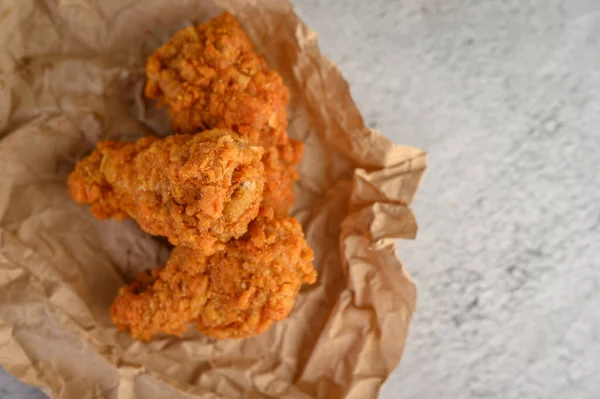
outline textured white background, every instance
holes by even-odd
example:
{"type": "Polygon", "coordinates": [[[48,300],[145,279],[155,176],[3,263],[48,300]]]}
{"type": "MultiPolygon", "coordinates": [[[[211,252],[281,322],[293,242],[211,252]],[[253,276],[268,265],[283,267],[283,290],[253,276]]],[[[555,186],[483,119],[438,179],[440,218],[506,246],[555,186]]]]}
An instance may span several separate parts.
{"type": "MultiPolygon", "coordinates": [[[[340,65],[368,124],[400,142],[429,150],[431,166],[414,207],[421,226],[417,242],[400,242],[398,251],[419,287],[419,307],[401,366],[393,374],[381,394],[384,399],[506,398],[511,399],[594,399],[600,397],[600,149],[600,0],[296,0],[298,14],[319,33],[322,51],[340,65]]],[[[0,373],[0,398],[41,398],[0,373]]]]}

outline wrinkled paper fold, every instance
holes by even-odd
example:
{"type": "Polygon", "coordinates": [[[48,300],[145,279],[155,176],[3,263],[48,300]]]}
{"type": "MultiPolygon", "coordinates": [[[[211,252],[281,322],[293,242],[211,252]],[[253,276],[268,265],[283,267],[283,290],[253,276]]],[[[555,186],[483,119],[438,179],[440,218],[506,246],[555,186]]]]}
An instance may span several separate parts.
{"type": "Polygon", "coordinates": [[[394,240],[415,238],[417,224],[409,207],[426,167],[426,154],[418,149],[397,146],[377,132],[366,128],[339,70],[318,51],[315,34],[302,23],[286,1],[247,2],[240,0],[211,1],[115,0],[10,0],[0,3],[0,259],[0,364],[23,381],[42,387],[55,398],[206,398],[229,397],[266,398],[376,398],[383,382],[400,360],[416,298],[415,287],[395,254],[394,240]],[[141,232],[134,222],[96,221],[87,208],[70,201],[65,180],[77,160],[86,155],[100,138],[134,139],[145,134],[170,134],[167,114],[142,96],[145,58],[175,31],[190,23],[202,22],[227,9],[235,15],[271,67],[281,73],[291,93],[289,134],[307,143],[293,208],[315,253],[318,283],[304,288],[289,319],[257,337],[244,340],[214,341],[193,330],[178,337],[159,337],[146,344],[132,340],[113,326],[108,309],[120,286],[144,269],[155,267],[168,258],[166,242],[141,232]]]}

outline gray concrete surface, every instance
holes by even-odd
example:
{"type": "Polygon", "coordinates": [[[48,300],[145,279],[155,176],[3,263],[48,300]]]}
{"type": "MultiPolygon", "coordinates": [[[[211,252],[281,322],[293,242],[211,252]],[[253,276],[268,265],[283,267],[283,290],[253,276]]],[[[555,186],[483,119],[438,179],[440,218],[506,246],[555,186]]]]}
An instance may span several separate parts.
{"type": "Polygon", "coordinates": [[[382,399],[516,398],[600,399],[600,135],[600,0],[376,0],[351,2],[315,0],[298,2],[299,12],[319,34],[322,50],[337,62],[351,83],[353,94],[368,123],[401,143],[419,146],[429,150],[431,166],[414,207],[421,226],[417,242],[400,242],[399,253],[419,287],[419,305],[403,361],[384,388],[382,399]]]}
{"type": "MultiPolygon", "coordinates": [[[[416,399],[485,398],[530,399],[545,398],[594,399],[600,397],[600,170],[597,162],[600,158],[600,0],[296,0],[298,13],[320,34],[320,47],[343,71],[368,124],[400,142],[429,150],[431,166],[414,207],[420,222],[420,234],[416,242],[400,242],[399,253],[419,287],[419,306],[403,361],[384,388],[381,398],[416,399]]],[[[0,374],[0,398],[39,398],[0,374]]]]}

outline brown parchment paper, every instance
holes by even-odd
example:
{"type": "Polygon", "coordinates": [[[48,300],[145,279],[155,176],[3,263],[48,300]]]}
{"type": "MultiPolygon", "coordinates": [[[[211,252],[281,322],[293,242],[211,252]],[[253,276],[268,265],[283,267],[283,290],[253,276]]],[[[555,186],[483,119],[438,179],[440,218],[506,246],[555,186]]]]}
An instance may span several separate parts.
{"type": "Polygon", "coordinates": [[[416,298],[415,287],[395,255],[394,240],[415,237],[417,227],[410,205],[426,166],[426,155],[418,149],[394,145],[378,132],[367,129],[337,68],[319,53],[315,34],[300,21],[287,1],[195,0],[3,0],[0,4],[0,364],[22,380],[41,387],[55,398],[343,398],[376,398],[384,380],[400,360],[416,298]],[[319,283],[303,289],[290,318],[260,336],[244,340],[213,341],[192,330],[181,337],[163,337],[146,344],[134,341],[113,326],[108,309],[119,287],[141,270],[158,265],[169,256],[165,242],[142,233],[133,222],[95,221],[87,208],[71,201],[66,190],[66,178],[77,160],[88,153],[100,138],[134,139],[144,134],[170,134],[167,114],[142,96],[145,58],[177,30],[190,23],[204,21],[224,10],[232,11],[272,67],[282,74],[292,93],[289,135],[306,143],[294,214],[299,218],[315,251],[319,283]]]}

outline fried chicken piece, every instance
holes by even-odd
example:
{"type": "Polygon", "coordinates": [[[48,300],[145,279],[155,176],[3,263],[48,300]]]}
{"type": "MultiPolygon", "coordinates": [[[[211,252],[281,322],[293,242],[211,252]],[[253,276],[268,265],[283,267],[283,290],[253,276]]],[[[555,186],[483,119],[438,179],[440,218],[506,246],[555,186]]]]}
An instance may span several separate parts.
{"type": "Polygon", "coordinates": [[[262,158],[265,170],[266,180],[265,189],[261,206],[261,213],[265,215],[265,211],[273,211],[277,216],[282,217],[287,215],[294,202],[294,182],[298,180],[298,174],[295,166],[300,162],[303,152],[303,143],[295,140],[290,140],[288,144],[280,146],[267,148],[262,158]]]}
{"type": "Polygon", "coordinates": [[[268,147],[287,143],[287,105],[289,93],[280,76],[268,67],[264,59],[256,53],[250,40],[230,13],[224,13],[206,23],[185,28],[174,34],[170,40],[149,57],[146,68],[147,81],[145,89],[146,96],[157,99],[167,105],[176,131],[186,132],[217,127],[229,128],[248,138],[251,143],[268,147]]]}
{"type": "Polygon", "coordinates": [[[315,283],[316,273],[312,266],[313,253],[304,238],[301,226],[293,217],[279,219],[260,218],[251,223],[247,232],[242,238],[228,242],[225,251],[208,256],[184,247],[176,247],[165,266],[140,275],[134,283],[121,289],[111,309],[112,320],[120,330],[128,330],[133,338],[147,340],[156,333],[179,334],[187,330],[186,323],[193,323],[198,330],[211,337],[220,339],[248,337],[262,332],[271,327],[275,321],[285,319],[291,311],[302,283],[315,283]]]}
{"type": "Polygon", "coordinates": [[[174,34],[170,40],[149,57],[146,68],[147,81],[145,91],[146,97],[158,99],[161,104],[167,105],[174,129],[180,132],[196,131],[200,129],[223,128],[231,129],[245,137],[253,144],[262,146],[266,151],[263,160],[267,177],[267,183],[264,196],[264,207],[273,207],[278,215],[286,215],[293,202],[293,183],[298,177],[295,167],[302,155],[303,146],[301,142],[289,139],[287,132],[287,104],[289,100],[289,93],[280,76],[268,67],[265,61],[255,50],[250,40],[230,13],[224,13],[206,23],[186,28],[174,34]]]}
{"type": "Polygon", "coordinates": [[[134,218],[143,230],[151,234],[167,237],[173,245],[183,245],[208,254],[221,250],[229,239],[241,237],[247,230],[248,224],[257,216],[265,183],[264,167],[260,161],[264,151],[261,147],[249,145],[247,141],[236,134],[223,130],[216,129],[196,135],[186,134],[170,136],[162,140],[148,136],[134,142],[122,142],[108,141],[100,142],[91,155],[79,162],[67,181],[70,196],[79,203],[90,204],[93,215],[98,219],[111,218],[121,220],[127,216],[134,218]]]}

